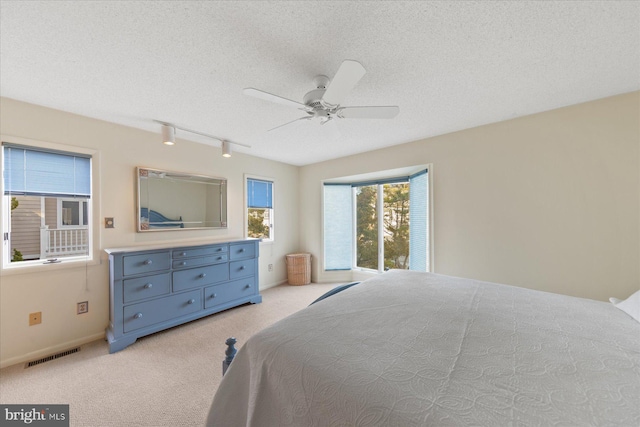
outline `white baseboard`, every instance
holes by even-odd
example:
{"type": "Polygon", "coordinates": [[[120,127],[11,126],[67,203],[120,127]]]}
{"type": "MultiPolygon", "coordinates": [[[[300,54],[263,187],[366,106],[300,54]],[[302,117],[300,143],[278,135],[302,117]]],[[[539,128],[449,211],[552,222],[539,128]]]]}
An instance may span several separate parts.
{"type": "Polygon", "coordinates": [[[17,364],[39,359],[60,352],[94,341],[105,338],[105,332],[99,333],[50,347],[45,348],[19,356],[0,361],[0,369],[17,364]]]}
{"type": "Polygon", "coordinates": [[[286,280],[282,281],[269,284],[262,284],[259,289],[261,291],[274,287],[285,284],[286,284],[289,282],[286,280]]]}

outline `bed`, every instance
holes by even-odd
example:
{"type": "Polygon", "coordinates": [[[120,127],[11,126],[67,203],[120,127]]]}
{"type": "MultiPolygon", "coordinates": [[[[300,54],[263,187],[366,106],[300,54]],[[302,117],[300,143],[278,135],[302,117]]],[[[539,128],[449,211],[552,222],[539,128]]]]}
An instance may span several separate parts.
{"type": "Polygon", "coordinates": [[[154,210],[142,207],[140,210],[141,224],[145,224],[144,229],[152,229],[159,228],[157,229],[178,228],[184,228],[184,224],[182,221],[182,215],[177,219],[173,219],[169,218],[162,214],[154,210]]]}
{"type": "Polygon", "coordinates": [[[214,397],[207,420],[208,426],[346,426],[501,425],[597,425],[640,426],[640,323],[612,304],[485,282],[426,273],[392,270],[324,299],[284,319],[251,337],[238,351],[214,397]]]}

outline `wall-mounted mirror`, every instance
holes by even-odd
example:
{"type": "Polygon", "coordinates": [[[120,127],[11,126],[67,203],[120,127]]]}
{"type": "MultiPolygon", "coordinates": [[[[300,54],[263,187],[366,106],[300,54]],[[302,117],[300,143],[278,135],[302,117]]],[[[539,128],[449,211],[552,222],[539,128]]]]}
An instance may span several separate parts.
{"type": "Polygon", "coordinates": [[[227,228],[227,179],[137,167],[137,173],[137,223],[139,232],[154,231],[185,230],[203,228],[227,228]]]}

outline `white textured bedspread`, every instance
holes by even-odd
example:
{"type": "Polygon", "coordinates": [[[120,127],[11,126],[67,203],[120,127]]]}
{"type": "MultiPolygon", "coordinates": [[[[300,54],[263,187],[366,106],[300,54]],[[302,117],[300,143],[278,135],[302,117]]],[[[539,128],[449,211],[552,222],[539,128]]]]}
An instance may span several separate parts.
{"type": "Polygon", "coordinates": [[[209,413],[208,425],[225,427],[244,426],[462,426],[469,425],[492,426],[576,426],[587,425],[640,426],[640,324],[611,304],[502,285],[426,273],[391,270],[311,306],[256,334],[242,346],[218,389],[209,413]]]}

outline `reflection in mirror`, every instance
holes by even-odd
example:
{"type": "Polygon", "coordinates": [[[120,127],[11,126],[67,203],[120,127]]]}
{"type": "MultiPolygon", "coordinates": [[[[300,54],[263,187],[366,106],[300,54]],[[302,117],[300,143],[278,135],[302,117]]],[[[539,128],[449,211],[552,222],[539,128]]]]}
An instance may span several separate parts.
{"type": "Polygon", "coordinates": [[[203,228],[227,228],[227,200],[226,179],[151,169],[137,167],[138,196],[138,231],[161,231],[203,228]]]}

